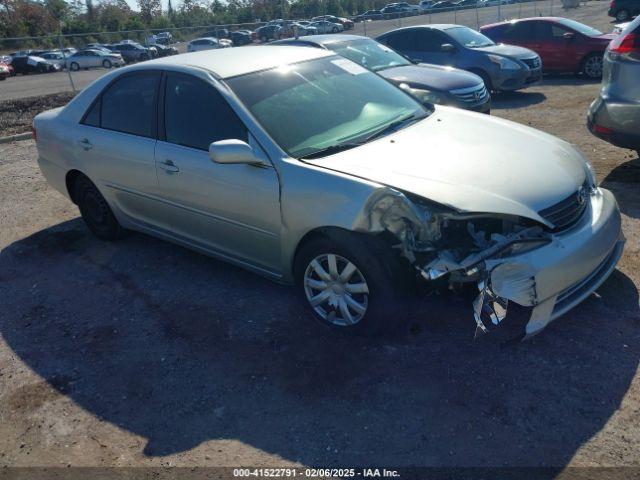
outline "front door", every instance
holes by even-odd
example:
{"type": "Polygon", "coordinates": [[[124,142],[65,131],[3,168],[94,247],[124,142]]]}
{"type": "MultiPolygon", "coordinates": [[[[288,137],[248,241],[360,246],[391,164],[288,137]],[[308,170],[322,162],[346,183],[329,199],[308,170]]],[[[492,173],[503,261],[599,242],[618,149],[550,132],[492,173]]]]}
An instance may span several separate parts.
{"type": "Polygon", "coordinates": [[[278,272],[280,265],[280,230],[281,224],[278,177],[275,168],[242,164],[231,165],[214,163],[207,153],[211,142],[228,139],[239,139],[249,143],[268,161],[267,157],[249,134],[245,126],[213,85],[193,76],[167,72],[164,93],[164,130],[160,134],[155,153],[158,181],[158,193],[163,205],[160,226],[166,231],[198,246],[202,246],[224,256],[272,272],[278,272]]]}

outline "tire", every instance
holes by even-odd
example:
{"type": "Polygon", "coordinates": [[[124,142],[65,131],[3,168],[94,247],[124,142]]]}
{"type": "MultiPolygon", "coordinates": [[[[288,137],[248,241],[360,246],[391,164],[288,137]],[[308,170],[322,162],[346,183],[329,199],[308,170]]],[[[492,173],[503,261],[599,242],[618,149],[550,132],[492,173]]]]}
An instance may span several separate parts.
{"type": "Polygon", "coordinates": [[[110,60],[106,59],[104,61],[103,59],[102,65],[105,69],[109,69],[112,68],[112,64],[110,60]]]}
{"type": "Polygon", "coordinates": [[[265,36],[261,36],[260,39],[261,43],[266,43],[267,41],[267,37],[265,36]]]}
{"type": "Polygon", "coordinates": [[[338,33],[338,29],[339,28],[335,27],[332,29],[332,33],[338,33]]]}
{"type": "Polygon", "coordinates": [[[395,256],[390,247],[376,238],[349,232],[339,232],[328,237],[317,237],[303,245],[296,256],[294,274],[299,295],[316,321],[334,331],[350,334],[373,335],[398,329],[404,323],[401,306],[409,288],[410,275],[395,256]],[[345,281],[341,281],[340,276],[350,269],[352,273],[345,281]],[[312,304],[312,299],[316,299],[318,303],[312,304]],[[335,269],[330,265],[334,261],[335,269]]]}
{"type": "Polygon", "coordinates": [[[4,75],[0,77],[0,81],[2,81],[6,80],[7,76],[4,75]]]}
{"type": "Polygon", "coordinates": [[[73,61],[70,65],[70,70],[73,71],[78,71],[80,68],[78,63],[74,62],[73,61]]]}
{"type": "Polygon", "coordinates": [[[75,180],[74,191],[74,199],[78,206],[82,217],[89,230],[99,239],[107,241],[113,241],[118,239],[122,236],[123,230],[114,215],[107,202],[97,188],[87,177],[81,175],[75,180]]]}
{"type": "Polygon", "coordinates": [[[480,77],[481,77],[485,85],[485,86],[489,92],[493,91],[493,87],[492,82],[490,77],[485,71],[476,69],[470,70],[470,71],[480,77]]]}
{"type": "Polygon", "coordinates": [[[624,9],[621,9],[616,12],[615,16],[616,20],[621,22],[624,21],[628,20],[630,18],[630,14],[628,10],[624,9]]]}
{"type": "Polygon", "coordinates": [[[581,70],[584,75],[588,78],[593,79],[599,79],[602,77],[603,61],[603,53],[593,53],[586,56],[583,61],[581,70]]]}

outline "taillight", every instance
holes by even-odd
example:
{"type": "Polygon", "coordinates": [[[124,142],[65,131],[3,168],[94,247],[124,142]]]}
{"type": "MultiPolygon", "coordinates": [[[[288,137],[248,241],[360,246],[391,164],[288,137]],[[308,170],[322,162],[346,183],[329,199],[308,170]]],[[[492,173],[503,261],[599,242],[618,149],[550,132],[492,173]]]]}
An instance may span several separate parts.
{"type": "Polygon", "coordinates": [[[609,47],[609,51],[612,53],[623,54],[627,54],[635,52],[640,52],[640,35],[634,33],[630,33],[626,35],[620,35],[612,40],[609,47]]]}
{"type": "Polygon", "coordinates": [[[35,128],[32,124],[31,128],[32,134],[34,141],[37,141],[37,133],[35,128]]]}

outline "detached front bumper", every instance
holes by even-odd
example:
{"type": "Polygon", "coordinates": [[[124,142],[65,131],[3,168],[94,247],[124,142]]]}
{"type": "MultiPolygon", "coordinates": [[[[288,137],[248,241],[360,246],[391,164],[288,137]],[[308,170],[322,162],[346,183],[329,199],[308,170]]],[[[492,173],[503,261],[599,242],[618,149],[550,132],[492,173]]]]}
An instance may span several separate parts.
{"type": "Polygon", "coordinates": [[[486,261],[492,291],[499,297],[512,301],[522,306],[533,307],[532,315],[525,327],[526,336],[531,336],[542,330],[546,325],[578,304],[602,284],[614,269],[622,253],[624,240],[621,230],[621,218],[615,198],[609,190],[599,189],[589,199],[587,209],[579,223],[553,237],[549,244],[521,255],[486,261]]]}

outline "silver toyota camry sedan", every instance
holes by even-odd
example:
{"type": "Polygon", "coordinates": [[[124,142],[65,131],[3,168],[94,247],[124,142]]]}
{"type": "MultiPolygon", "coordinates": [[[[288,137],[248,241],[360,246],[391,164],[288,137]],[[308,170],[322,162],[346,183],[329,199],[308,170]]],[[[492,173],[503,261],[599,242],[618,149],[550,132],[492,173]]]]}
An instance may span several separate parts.
{"type": "Polygon", "coordinates": [[[379,332],[399,325],[410,293],[455,284],[472,283],[479,291],[470,308],[470,325],[477,334],[507,327],[509,302],[530,308],[531,313],[517,335],[531,336],[592,293],[614,269],[623,249],[620,214],[612,193],[597,186],[591,166],[575,147],[552,136],[515,123],[459,109],[421,104],[377,75],[329,51],[309,48],[267,46],[248,49],[223,49],[164,58],[113,71],[94,82],[65,107],[40,114],[33,120],[41,169],[50,184],[76,203],[89,229],[102,240],[116,240],[126,228],[148,233],[223,259],[280,282],[295,284],[315,319],[341,332],[379,332]]]}

